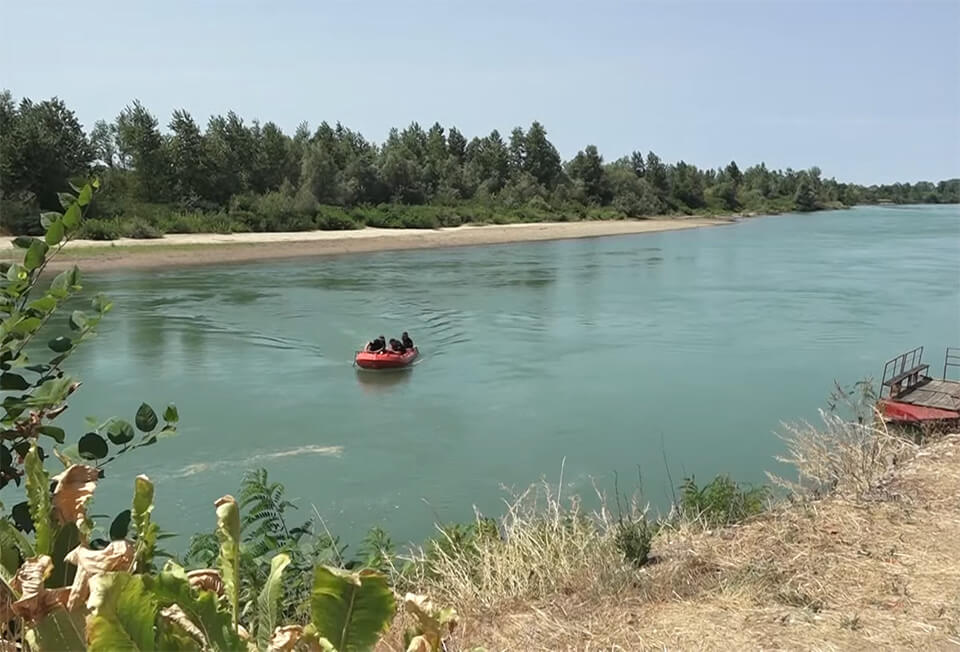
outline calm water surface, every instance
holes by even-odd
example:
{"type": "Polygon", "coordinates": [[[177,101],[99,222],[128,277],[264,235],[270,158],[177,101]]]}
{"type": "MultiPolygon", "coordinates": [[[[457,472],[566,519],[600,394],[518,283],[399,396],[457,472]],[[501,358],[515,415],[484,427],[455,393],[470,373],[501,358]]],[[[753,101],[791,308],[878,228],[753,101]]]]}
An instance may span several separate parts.
{"type": "Polygon", "coordinates": [[[101,485],[96,512],[115,513],[128,505],[133,475],[144,471],[157,481],[157,518],[165,529],[188,533],[212,526],[214,498],[235,490],[244,471],[261,465],[285,484],[305,517],[314,505],[331,530],[352,541],[370,525],[383,524],[398,540],[423,539],[435,520],[469,520],[474,508],[499,514],[507,487],[520,488],[544,475],[556,482],[565,457],[564,491],[592,493],[591,482],[610,488],[615,470],[623,487],[641,471],[648,500],[663,508],[669,494],[664,453],[676,480],[687,473],[704,479],[725,471],[742,481],[761,482],[783,446],[774,434],[783,420],[815,419],[836,378],[844,383],[880,373],[885,358],[922,343],[935,370],[947,344],[960,345],[960,214],[957,207],[880,208],[758,219],[727,227],[577,241],[378,254],[247,265],[107,274],[86,279],[87,289],[107,292],[117,306],[100,328],[101,335],[78,353],[71,365],[86,382],[65,419],[80,430],[83,415],[131,417],[140,400],[178,403],[183,423],[181,435],[117,461],[101,485]],[[406,328],[422,348],[423,359],[409,374],[361,376],[350,366],[354,349],[374,335],[396,336],[406,328]]]}

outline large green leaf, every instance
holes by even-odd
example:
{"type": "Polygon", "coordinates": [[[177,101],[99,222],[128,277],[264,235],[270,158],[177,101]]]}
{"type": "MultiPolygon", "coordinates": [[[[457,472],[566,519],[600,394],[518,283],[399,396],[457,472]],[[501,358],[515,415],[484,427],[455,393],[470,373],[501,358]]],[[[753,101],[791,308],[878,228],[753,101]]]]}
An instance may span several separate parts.
{"type": "Polygon", "coordinates": [[[135,419],[136,427],[142,432],[147,433],[152,431],[158,426],[158,418],[152,407],[145,403],[142,403],[136,414],[135,419]]]}
{"type": "Polygon", "coordinates": [[[30,387],[30,385],[21,375],[5,372],[0,375],[0,390],[24,390],[30,387]]]}
{"type": "Polygon", "coordinates": [[[58,245],[63,240],[65,233],[64,222],[60,219],[51,223],[45,235],[45,240],[46,244],[51,246],[58,245]]]}
{"type": "Polygon", "coordinates": [[[62,220],[64,227],[68,230],[72,230],[79,226],[82,214],[80,207],[76,204],[72,204],[64,213],[62,220]]]}
{"type": "Polygon", "coordinates": [[[23,533],[18,530],[8,518],[0,518],[0,575],[5,583],[9,584],[20,566],[20,560],[35,557],[33,546],[23,533]]]}
{"type": "Polygon", "coordinates": [[[156,597],[161,608],[175,604],[179,606],[195,626],[201,630],[208,644],[212,649],[224,651],[242,649],[240,640],[234,628],[230,614],[220,609],[217,595],[210,591],[192,589],[182,568],[169,562],[167,566],[162,572],[155,575],[144,576],[144,582],[156,597]]]}
{"type": "Polygon", "coordinates": [[[44,261],[49,248],[47,244],[39,239],[35,239],[31,244],[25,255],[23,265],[29,272],[39,267],[44,261]]]}
{"type": "Polygon", "coordinates": [[[330,641],[338,652],[350,652],[373,649],[381,633],[389,624],[395,612],[394,596],[384,576],[376,571],[368,570],[354,572],[319,565],[316,570],[311,595],[311,606],[312,622],[320,636],[330,641]]]}
{"type": "Polygon", "coordinates": [[[134,438],[135,433],[131,424],[124,420],[116,418],[111,418],[105,425],[105,429],[107,436],[114,444],[119,445],[126,444],[134,438]]]}
{"type": "Polygon", "coordinates": [[[72,312],[72,313],[68,321],[71,330],[80,331],[88,326],[89,321],[86,315],[82,311],[76,310],[72,312]]]}
{"type": "Polygon", "coordinates": [[[153,592],[147,589],[141,577],[120,571],[96,576],[90,580],[91,596],[88,603],[91,607],[92,615],[88,622],[87,637],[91,652],[111,652],[124,650],[141,650],[146,651],[155,649],[154,623],[158,614],[158,602],[153,592]]]}
{"type": "Polygon", "coordinates": [[[135,489],[132,503],[131,516],[137,536],[134,567],[138,571],[143,571],[149,568],[152,562],[157,537],[158,527],[151,519],[151,514],[154,507],[154,485],[146,475],[140,475],[135,478],[135,489]]]}
{"type": "Polygon", "coordinates": [[[89,184],[85,184],[81,189],[78,194],[77,201],[77,205],[81,207],[86,206],[90,201],[92,197],[93,193],[93,187],[89,184]]]}
{"type": "Polygon", "coordinates": [[[28,309],[37,311],[43,314],[47,314],[57,307],[58,303],[57,299],[50,295],[45,295],[39,299],[33,301],[27,305],[28,309]]]}
{"type": "Polygon", "coordinates": [[[51,283],[50,291],[53,296],[57,298],[64,298],[72,291],[77,289],[79,281],[79,268],[75,266],[66,270],[56,276],[51,283]]]}
{"type": "Polygon", "coordinates": [[[36,317],[28,317],[19,321],[11,327],[9,333],[19,335],[26,335],[31,333],[38,329],[42,325],[42,320],[36,317]]]}
{"type": "Polygon", "coordinates": [[[108,452],[108,446],[105,440],[99,434],[91,432],[86,434],[81,437],[78,443],[78,453],[80,457],[86,460],[94,460],[101,459],[107,456],[108,452]]]}
{"type": "Polygon", "coordinates": [[[224,583],[224,589],[232,608],[233,620],[235,627],[238,623],[239,611],[239,590],[240,586],[239,567],[240,521],[238,504],[232,495],[226,495],[215,501],[217,522],[216,527],[216,533],[219,543],[219,550],[218,563],[224,583]]]}
{"type": "Polygon", "coordinates": [[[40,222],[43,229],[46,231],[53,222],[58,220],[62,217],[62,213],[54,211],[49,211],[41,213],[40,218],[40,222]]]}
{"type": "Polygon", "coordinates": [[[27,454],[24,461],[26,493],[30,514],[35,530],[35,540],[34,547],[36,555],[50,555],[53,543],[52,504],[50,488],[50,477],[44,468],[35,443],[34,443],[27,454]]]}
{"type": "Polygon", "coordinates": [[[82,613],[71,613],[60,607],[46,615],[41,621],[31,628],[28,636],[28,640],[32,639],[32,644],[38,651],[55,650],[83,651],[87,649],[84,637],[84,622],[82,613]]]}
{"type": "Polygon", "coordinates": [[[266,649],[270,638],[277,624],[278,605],[282,595],[282,577],[284,569],[292,562],[288,554],[280,553],[272,558],[270,571],[266,581],[257,599],[257,627],[256,634],[258,646],[262,649],[266,649]]]}
{"type": "Polygon", "coordinates": [[[59,336],[54,338],[48,342],[48,347],[53,351],[57,353],[64,353],[68,351],[72,348],[73,344],[70,338],[63,336],[59,336]]]}
{"type": "MultiPolygon", "coordinates": [[[[71,193],[63,192],[58,192],[57,195],[62,208],[66,210],[71,205],[77,200],[77,197],[71,193]]],[[[69,184],[74,188],[73,184],[69,184]]]]}
{"type": "Polygon", "coordinates": [[[54,565],[52,573],[45,583],[48,588],[55,588],[69,586],[73,581],[76,571],[76,566],[65,561],[66,554],[81,544],[80,533],[75,523],[69,522],[59,528],[55,538],[51,557],[54,565]]]}
{"type": "Polygon", "coordinates": [[[62,445],[65,441],[66,434],[63,429],[55,426],[46,425],[40,427],[38,430],[39,433],[50,437],[62,445]]]}
{"type": "Polygon", "coordinates": [[[42,408],[56,406],[63,402],[71,392],[75,382],[73,378],[65,375],[65,376],[48,380],[38,387],[33,393],[25,402],[28,407],[42,408]]]}
{"type": "Polygon", "coordinates": [[[126,539],[128,535],[131,521],[131,510],[127,509],[120,512],[112,521],[109,530],[109,536],[112,541],[126,539]]]}

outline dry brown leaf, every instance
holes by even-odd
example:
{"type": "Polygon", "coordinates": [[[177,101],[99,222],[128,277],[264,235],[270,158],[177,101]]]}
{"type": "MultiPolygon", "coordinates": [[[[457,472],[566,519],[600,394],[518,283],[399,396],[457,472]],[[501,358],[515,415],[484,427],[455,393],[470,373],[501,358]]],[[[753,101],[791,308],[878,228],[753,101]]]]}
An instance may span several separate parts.
{"type": "Polygon", "coordinates": [[[182,609],[176,603],[164,608],[160,612],[161,616],[171,622],[176,624],[182,629],[202,647],[207,647],[207,641],[202,630],[196,626],[182,609]]]}
{"type": "Polygon", "coordinates": [[[80,531],[84,531],[87,506],[93,495],[98,477],[99,471],[92,467],[86,465],[74,464],[52,478],[57,484],[53,496],[53,502],[60,522],[64,524],[74,522],[80,531]]]}
{"type": "Polygon", "coordinates": [[[56,607],[66,605],[69,592],[67,588],[47,590],[43,583],[53,570],[53,563],[50,557],[45,554],[25,561],[11,582],[11,588],[21,594],[21,598],[10,606],[14,614],[27,620],[36,622],[56,607]]]}
{"type": "Polygon", "coordinates": [[[268,652],[288,652],[293,650],[300,639],[303,636],[304,630],[303,626],[297,625],[289,625],[276,628],[268,644],[268,652]]]}
{"type": "Polygon", "coordinates": [[[219,596],[223,596],[224,589],[222,578],[218,570],[214,569],[200,569],[187,572],[187,578],[192,588],[214,592],[219,596]]]}
{"type": "Polygon", "coordinates": [[[70,593],[67,607],[70,611],[79,603],[85,601],[89,593],[89,582],[92,577],[114,571],[125,571],[130,569],[134,556],[134,545],[125,539],[112,542],[102,550],[93,550],[80,546],[70,551],[64,558],[78,567],[70,593]]]}
{"type": "Polygon", "coordinates": [[[406,652],[433,652],[430,644],[426,637],[422,635],[418,635],[411,640],[407,648],[406,652]]]}

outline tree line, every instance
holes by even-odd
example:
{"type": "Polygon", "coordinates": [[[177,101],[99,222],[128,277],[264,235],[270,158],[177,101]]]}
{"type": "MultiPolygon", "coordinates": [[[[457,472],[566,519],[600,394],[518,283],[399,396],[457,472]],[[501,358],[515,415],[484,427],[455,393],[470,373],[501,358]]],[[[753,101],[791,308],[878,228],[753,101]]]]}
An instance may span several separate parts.
{"type": "Polygon", "coordinates": [[[69,179],[96,173],[104,180],[102,198],[86,227],[88,237],[155,237],[166,231],[292,230],[376,226],[434,227],[461,223],[643,217],[676,214],[817,210],[866,203],[960,203],[960,179],[866,187],[823,177],[819,168],[771,170],[763,162],[743,169],[734,161],[719,169],[703,169],[682,160],[670,165],[650,150],[607,161],[592,144],[564,162],[541,123],[513,129],[506,138],[497,131],[469,139],[456,128],[435,124],[425,129],[417,123],[391,131],[379,145],[339,123],[322,122],[315,130],[302,122],[291,136],[272,122],[246,121],[233,112],[210,117],[204,127],[185,110],[176,110],[165,127],[140,101],[133,101],[112,121],[99,120],[88,133],[61,99],[15,101],[9,90],[0,94],[0,223],[11,234],[39,231],[38,212],[59,207],[57,194],[69,179]]]}

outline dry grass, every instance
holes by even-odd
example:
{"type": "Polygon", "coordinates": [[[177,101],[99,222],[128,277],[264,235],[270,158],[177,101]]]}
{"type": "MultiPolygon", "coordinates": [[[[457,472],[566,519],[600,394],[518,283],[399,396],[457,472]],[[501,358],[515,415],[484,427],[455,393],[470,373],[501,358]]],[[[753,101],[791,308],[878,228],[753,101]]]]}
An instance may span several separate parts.
{"type": "MultiPolygon", "coordinates": [[[[822,431],[805,426],[788,429],[788,459],[796,466],[800,481],[790,484],[794,497],[745,524],[708,532],[691,525],[665,526],[654,539],[655,562],[637,571],[622,561],[612,539],[609,516],[575,517],[570,528],[555,499],[540,508],[515,506],[507,518],[506,543],[491,541],[481,554],[474,573],[452,558],[440,559],[438,575],[423,586],[440,601],[460,609],[464,622],[450,650],[482,645],[490,650],[699,649],[960,649],[960,434],[919,447],[884,430],[844,423],[828,417],[822,431]]],[[[399,649],[396,637],[384,643],[387,649],[399,649]]]]}
{"type": "Polygon", "coordinates": [[[441,604],[455,604],[462,615],[471,616],[504,613],[528,601],[551,595],[577,595],[594,597],[617,594],[630,587],[636,576],[636,569],[624,560],[616,542],[616,523],[608,511],[584,513],[577,496],[565,500],[545,483],[532,487],[508,504],[507,511],[499,526],[500,536],[480,536],[466,545],[436,546],[417,555],[422,575],[415,581],[419,588],[441,604]]]}
{"type": "Polygon", "coordinates": [[[846,421],[837,415],[821,412],[823,427],[817,428],[805,423],[785,426],[786,434],[782,437],[787,447],[788,455],[776,457],[778,461],[792,465],[797,470],[798,478],[795,482],[768,474],[774,484],[788,489],[794,498],[815,498],[831,495],[858,497],[875,489],[884,477],[905,460],[911,458],[917,451],[918,446],[896,432],[889,431],[886,425],[879,417],[875,419],[875,425],[846,421]]]}

